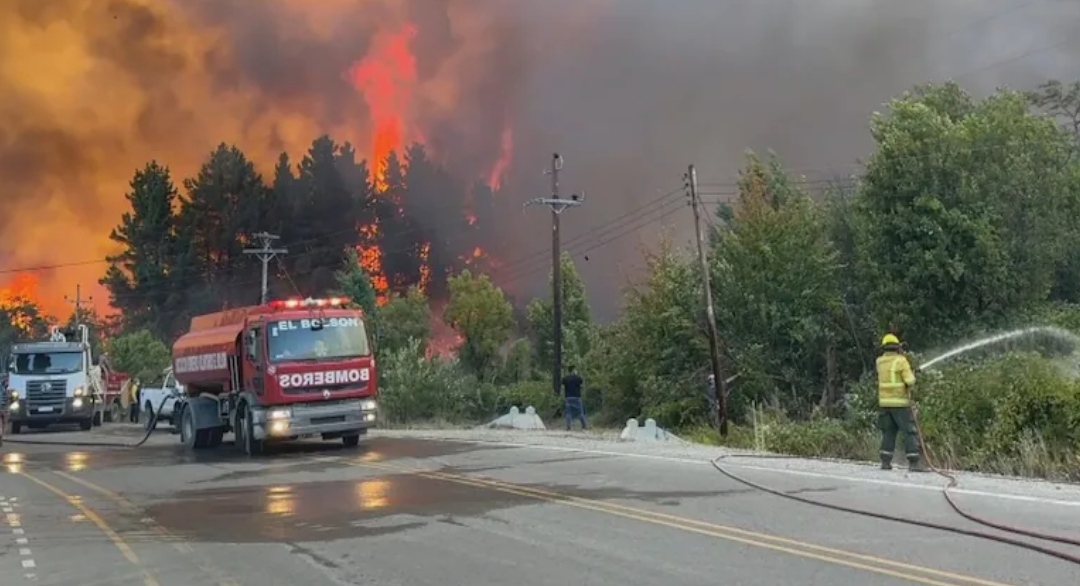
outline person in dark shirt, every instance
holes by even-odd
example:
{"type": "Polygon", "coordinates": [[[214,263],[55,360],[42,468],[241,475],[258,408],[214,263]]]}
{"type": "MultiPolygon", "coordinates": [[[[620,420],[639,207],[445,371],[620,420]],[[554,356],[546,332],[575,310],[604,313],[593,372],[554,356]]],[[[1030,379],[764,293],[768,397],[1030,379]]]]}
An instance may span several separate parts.
{"type": "Polygon", "coordinates": [[[576,419],[580,421],[582,430],[587,429],[587,422],[582,400],[582,394],[583,380],[574,366],[569,366],[567,375],[562,378],[562,384],[564,392],[564,412],[566,421],[566,425],[568,432],[572,427],[572,422],[576,419]]]}

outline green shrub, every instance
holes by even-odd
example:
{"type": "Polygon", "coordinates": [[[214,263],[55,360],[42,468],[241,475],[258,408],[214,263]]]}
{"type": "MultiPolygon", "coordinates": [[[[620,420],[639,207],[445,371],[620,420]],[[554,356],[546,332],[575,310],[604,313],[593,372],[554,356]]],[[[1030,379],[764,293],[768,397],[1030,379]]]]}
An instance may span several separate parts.
{"type": "Polygon", "coordinates": [[[920,420],[927,444],[945,464],[982,471],[1010,473],[1025,470],[1042,470],[1047,473],[1075,466],[1076,453],[1080,452],[1080,384],[1054,360],[1030,353],[1015,353],[982,364],[959,366],[944,370],[940,374],[923,377],[925,382],[920,394],[920,420]]]}
{"type": "Polygon", "coordinates": [[[455,360],[446,360],[439,358],[427,359],[424,354],[423,344],[412,338],[404,347],[388,353],[380,359],[380,393],[381,415],[384,421],[391,424],[434,420],[459,421],[473,419],[483,408],[485,396],[484,387],[477,382],[475,378],[465,373],[455,360]]]}
{"type": "Polygon", "coordinates": [[[498,401],[495,408],[498,413],[505,413],[511,406],[516,406],[522,411],[529,406],[534,407],[540,417],[547,419],[553,417],[561,403],[560,397],[554,395],[551,383],[547,381],[522,381],[499,388],[497,392],[498,401]]]}

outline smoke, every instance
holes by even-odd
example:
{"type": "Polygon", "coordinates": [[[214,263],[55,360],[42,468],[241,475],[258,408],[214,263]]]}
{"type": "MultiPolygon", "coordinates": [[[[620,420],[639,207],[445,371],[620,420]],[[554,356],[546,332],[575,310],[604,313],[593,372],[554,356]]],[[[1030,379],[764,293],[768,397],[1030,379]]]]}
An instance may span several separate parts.
{"type": "MultiPolygon", "coordinates": [[[[613,310],[622,265],[638,256],[635,235],[607,242],[595,228],[679,186],[687,164],[695,163],[714,200],[723,196],[745,149],[775,149],[791,167],[813,174],[850,173],[869,147],[867,116],[898,92],[923,81],[952,77],[980,93],[1004,83],[1029,86],[1049,77],[1075,77],[1066,60],[1080,48],[1080,5],[1066,0],[971,2],[960,0],[795,0],[766,2],[746,0],[553,0],[542,2],[479,0],[10,0],[0,3],[0,182],[5,206],[0,218],[0,256],[7,267],[51,265],[102,257],[115,250],[106,237],[127,205],[122,196],[133,171],[152,158],[169,164],[178,178],[193,172],[217,142],[236,143],[267,172],[281,149],[298,156],[314,137],[326,132],[369,152],[376,123],[349,73],[382,38],[412,27],[416,78],[398,112],[410,136],[427,142],[436,157],[463,173],[484,176],[500,156],[507,127],[513,129],[514,161],[502,195],[516,203],[547,194],[549,180],[540,174],[555,150],[567,159],[561,183],[565,192],[588,190],[588,203],[563,215],[564,235],[573,245],[597,309],[613,310]],[[579,251],[595,246],[586,263],[579,251]]],[[[493,228],[517,235],[516,245],[498,252],[508,264],[545,248],[549,230],[545,213],[515,211],[493,228]]],[[[93,264],[40,272],[45,307],[58,312],[77,282],[89,289],[105,267],[93,264]]],[[[665,215],[679,244],[691,234],[684,203],[675,199],[665,215]]],[[[539,270],[508,286],[538,293],[547,271],[539,270]]],[[[639,232],[648,242],[660,222],[639,232]]]]}

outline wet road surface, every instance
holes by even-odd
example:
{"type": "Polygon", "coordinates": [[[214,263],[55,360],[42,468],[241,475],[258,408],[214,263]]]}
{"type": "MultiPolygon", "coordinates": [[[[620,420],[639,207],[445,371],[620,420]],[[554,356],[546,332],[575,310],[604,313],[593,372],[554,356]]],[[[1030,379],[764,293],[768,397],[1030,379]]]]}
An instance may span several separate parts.
{"type": "MultiPolygon", "coordinates": [[[[1080,584],[1080,567],[1005,545],[815,508],[756,492],[725,478],[710,467],[674,461],[648,461],[611,455],[374,436],[352,450],[331,442],[291,443],[255,460],[241,455],[229,445],[210,453],[185,454],[168,434],[161,432],[139,449],[5,444],[0,472],[0,574],[3,584],[86,585],[415,585],[613,585],[617,584],[736,585],[929,584],[933,585],[1080,584]]],[[[758,472],[753,479],[825,501],[966,526],[947,510],[939,495],[823,478],[793,478],[758,472]]],[[[979,501],[980,513],[1058,532],[1078,532],[1080,507],[979,501]]],[[[120,426],[108,431],[39,434],[49,441],[133,436],[134,430],[120,426]]]]}

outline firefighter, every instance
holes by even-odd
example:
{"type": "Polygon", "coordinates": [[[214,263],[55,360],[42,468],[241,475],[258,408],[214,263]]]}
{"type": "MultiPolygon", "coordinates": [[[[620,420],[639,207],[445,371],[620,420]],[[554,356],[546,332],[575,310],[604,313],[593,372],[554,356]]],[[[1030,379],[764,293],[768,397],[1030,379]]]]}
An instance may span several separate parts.
{"type": "Polygon", "coordinates": [[[129,398],[130,402],[129,407],[129,423],[138,423],[140,414],[140,384],[137,378],[132,378],[129,390],[130,395],[129,398]]]}
{"type": "Polygon", "coordinates": [[[881,342],[881,353],[876,362],[879,403],[879,427],[882,433],[882,439],[880,449],[881,467],[884,471],[892,469],[893,454],[899,432],[903,434],[905,454],[911,471],[925,471],[921,461],[912,402],[912,388],[915,383],[915,376],[909,361],[903,352],[903,347],[898,337],[891,333],[885,335],[881,342]]]}

